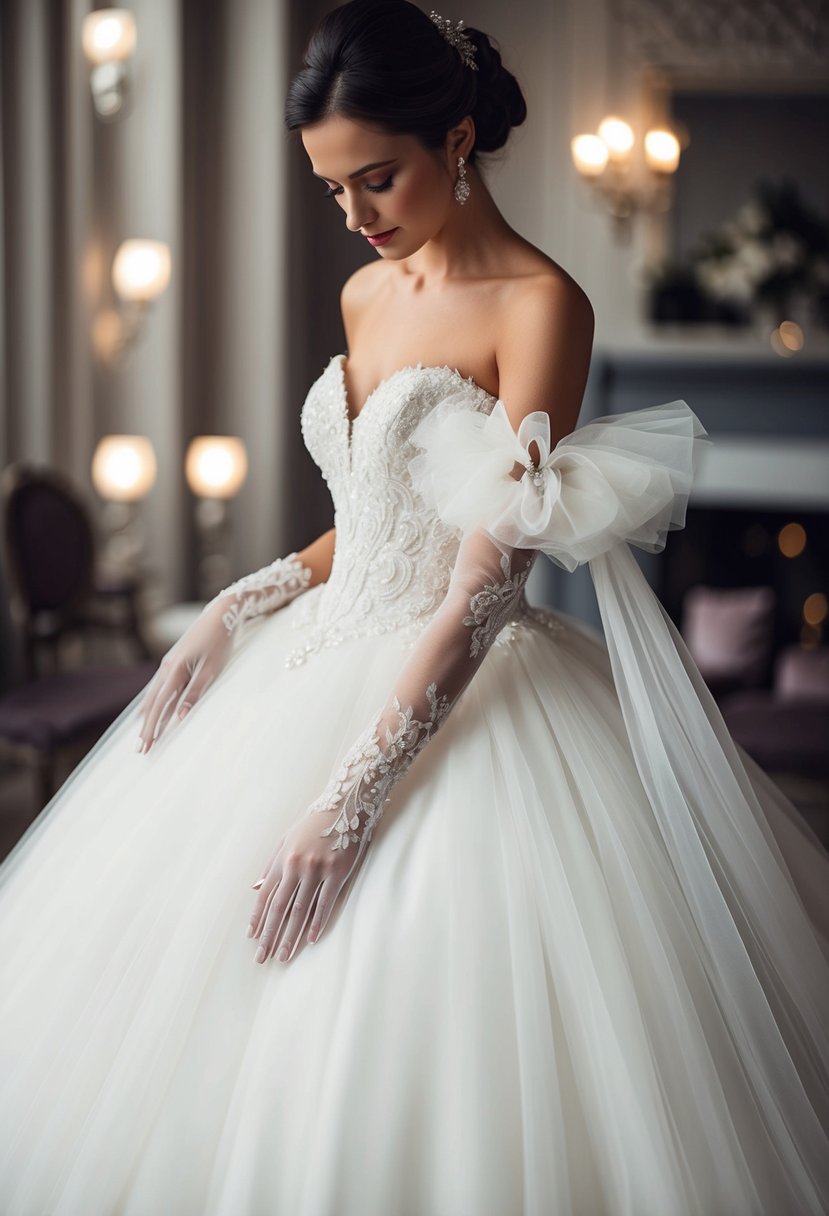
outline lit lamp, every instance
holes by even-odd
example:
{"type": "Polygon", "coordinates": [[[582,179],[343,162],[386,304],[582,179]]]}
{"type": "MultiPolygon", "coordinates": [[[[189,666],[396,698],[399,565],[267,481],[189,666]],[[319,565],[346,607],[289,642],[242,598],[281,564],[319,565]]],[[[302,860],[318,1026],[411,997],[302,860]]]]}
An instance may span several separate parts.
{"type": "Polygon", "coordinates": [[[666,211],[670,205],[671,176],[679,166],[680,142],[672,131],[662,128],[649,129],[644,138],[645,166],[651,180],[638,184],[632,182],[635,135],[630,123],[615,115],[608,115],[600,123],[595,134],[580,134],[571,139],[571,154],[576,169],[600,198],[611,215],[617,239],[629,241],[633,217],[636,213],[666,211]]]}
{"type": "Polygon", "coordinates": [[[91,474],[95,489],[104,501],[104,517],[106,536],[101,565],[109,575],[138,575],[144,548],[144,538],[138,522],[138,504],[149,492],[155,482],[157,467],[153,448],[148,438],[137,435],[108,435],[99,440],[93,455],[91,474]]]}
{"type": "Polygon", "coordinates": [[[128,63],[135,50],[137,38],[134,15],[130,10],[110,8],[87,13],[82,25],[82,45],[87,61],[91,65],[90,84],[95,111],[103,121],[112,121],[121,116],[128,89],[128,63]]]}
{"type": "Polygon", "coordinates": [[[171,271],[171,255],[169,245],[162,241],[139,239],[130,239],[122,242],[116,253],[112,271],[113,286],[122,304],[120,309],[112,308],[103,310],[97,314],[93,324],[92,338],[94,347],[101,360],[110,365],[117,365],[137,341],[144,327],[149,309],[170,283],[171,271]]]}
{"type": "Polygon", "coordinates": [[[211,599],[230,582],[229,531],[228,501],[235,496],[246,479],[248,468],[246,449],[242,440],[236,437],[208,435],[194,438],[188,446],[185,458],[185,473],[188,484],[197,501],[195,514],[200,548],[197,575],[199,596],[205,601],[211,599]]]}

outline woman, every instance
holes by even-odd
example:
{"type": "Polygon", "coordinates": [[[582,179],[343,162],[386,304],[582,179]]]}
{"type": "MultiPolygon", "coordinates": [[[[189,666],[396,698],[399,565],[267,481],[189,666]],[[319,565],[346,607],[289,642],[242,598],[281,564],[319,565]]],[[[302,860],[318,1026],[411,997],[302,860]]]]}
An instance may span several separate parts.
{"type": "Polygon", "coordinates": [[[594,318],[585,294],[564,270],[508,228],[478,171],[478,154],[498,149],[526,112],[520,90],[486,37],[401,2],[353,0],[322,21],[289,94],[286,117],[351,231],[374,244],[379,258],[349,279],[341,296],[349,356],[334,355],[303,404],[302,433],[334,496],[337,528],[222,592],[166,657],[149,685],[73,773],[0,870],[3,982],[0,1191],[7,1216],[172,1213],[290,1216],[549,1216],[822,1213],[827,1203],[829,973],[824,905],[828,857],[781,793],[732,741],[681,640],[637,569],[629,544],[656,551],[683,521],[703,428],[684,401],[641,409],[575,429],[589,362],[594,318]],[[607,638],[561,614],[529,607],[523,587],[539,551],[568,569],[589,561],[607,638]]]}

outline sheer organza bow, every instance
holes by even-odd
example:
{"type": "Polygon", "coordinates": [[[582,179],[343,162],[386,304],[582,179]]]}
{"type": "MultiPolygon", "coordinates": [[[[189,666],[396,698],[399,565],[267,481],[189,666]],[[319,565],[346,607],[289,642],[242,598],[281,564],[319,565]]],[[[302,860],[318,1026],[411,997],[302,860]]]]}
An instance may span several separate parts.
{"type": "Polygon", "coordinates": [[[409,463],[412,480],[426,502],[446,521],[467,532],[482,525],[502,547],[538,549],[569,571],[624,541],[652,552],[663,548],[668,530],[683,526],[699,448],[708,433],[683,400],[602,418],[575,430],[552,448],[549,414],[538,410],[525,416],[516,434],[500,400],[489,415],[454,408],[450,399],[426,417],[413,434],[411,441],[424,450],[409,463]],[[541,457],[537,466],[529,452],[534,441],[541,457]],[[527,470],[518,480],[511,475],[516,463],[527,470]]]}

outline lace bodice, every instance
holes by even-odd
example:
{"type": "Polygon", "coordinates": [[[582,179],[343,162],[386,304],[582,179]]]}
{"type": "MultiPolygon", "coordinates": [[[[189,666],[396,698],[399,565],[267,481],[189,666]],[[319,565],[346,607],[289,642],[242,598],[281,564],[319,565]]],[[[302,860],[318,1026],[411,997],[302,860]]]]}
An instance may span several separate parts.
{"type": "MultiPolygon", "coordinates": [[[[415,428],[438,403],[455,402],[458,408],[489,414],[497,399],[450,367],[411,366],[398,370],[374,388],[354,421],[350,421],[344,374],[345,355],[335,355],[309,391],[300,416],[304,442],[329,486],[335,509],[336,546],[329,580],[306,593],[293,609],[292,624],[306,636],[288,656],[287,666],[299,664],[317,651],[351,637],[401,631],[410,647],[445,598],[460,541],[461,530],[445,523],[414,489],[408,466],[416,451],[409,440],[415,428]]],[[[515,618],[540,619],[522,597],[515,618]]],[[[561,626],[549,613],[540,621],[553,631],[561,626]]]]}

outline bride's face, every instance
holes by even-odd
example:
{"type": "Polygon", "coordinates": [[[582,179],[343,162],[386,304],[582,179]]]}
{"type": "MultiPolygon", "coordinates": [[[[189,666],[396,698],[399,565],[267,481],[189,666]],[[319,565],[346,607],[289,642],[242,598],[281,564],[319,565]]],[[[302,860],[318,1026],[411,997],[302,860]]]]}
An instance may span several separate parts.
{"type": "Polygon", "coordinates": [[[447,153],[426,149],[415,136],[407,134],[388,134],[344,117],[334,115],[302,130],[302,140],[314,173],[327,185],[329,194],[343,210],[348,229],[365,237],[384,235],[383,241],[375,246],[383,258],[395,260],[409,256],[440,232],[452,213],[454,182],[449,170],[447,153]]]}

